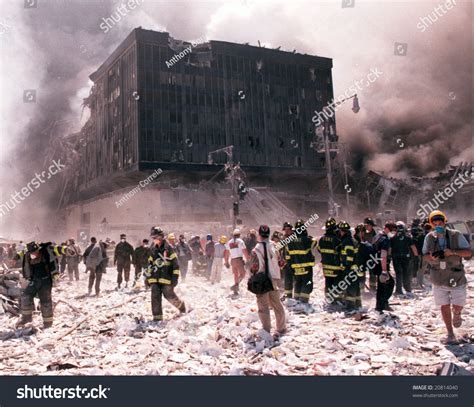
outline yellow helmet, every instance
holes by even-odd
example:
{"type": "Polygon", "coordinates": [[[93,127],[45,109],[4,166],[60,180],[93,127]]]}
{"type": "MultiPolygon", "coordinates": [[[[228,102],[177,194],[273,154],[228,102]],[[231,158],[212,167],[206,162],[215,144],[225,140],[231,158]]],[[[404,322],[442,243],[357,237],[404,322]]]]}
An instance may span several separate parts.
{"type": "Polygon", "coordinates": [[[433,210],[429,215],[428,219],[430,224],[433,225],[433,218],[438,217],[442,217],[445,224],[448,221],[447,216],[442,211],[438,210],[433,210]]]}
{"type": "Polygon", "coordinates": [[[168,240],[176,240],[174,233],[169,233],[167,237],[168,240]]]}
{"type": "Polygon", "coordinates": [[[221,235],[223,236],[220,236],[219,241],[219,243],[224,244],[227,242],[227,237],[225,235],[221,235]]]}

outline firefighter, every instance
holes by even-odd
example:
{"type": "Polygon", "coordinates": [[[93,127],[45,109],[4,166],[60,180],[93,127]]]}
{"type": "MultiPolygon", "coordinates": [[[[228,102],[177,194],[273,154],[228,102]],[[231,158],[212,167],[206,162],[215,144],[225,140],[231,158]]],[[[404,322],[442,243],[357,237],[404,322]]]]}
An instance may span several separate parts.
{"type": "Polygon", "coordinates": [[[358,251],[357,242],[352,238],[349,223],[345,221],[342,221],[337,225],[340,232],[341,242],[340,251],[341,265],[343,268],[341,277],[347,287],[346,292],[344,297],[346,309],[349,313],[354,313],[358,311],[361,306],[361,298],[359,281],[360,277],[355,259],[358,251]]]}
{"type": "Polygon", "coordinates": [[[302,306],[297,308],[302,310],[307,313],[315,312],[309,303],[310,295],[313,289],[313,278],[314,256],[311,251],[313,239],[307,232],[307,225],[300,219],[295,223],[294,230],[297,237],[288,243],[288,253],[290,257],[291,267],[294,273],[294,298],[299,301],[302,306]]]}
{"type": "Polygon", "coordinates": [[[341,242],[337,230],[337,224],[335,219],[331,217],[325,221],[325,234],[320,239],[317,248],[321,255],[321,260],[325,282],[325,289],[326,299],[330,304],[328,308],[332,308],[333,302],[342,300],[342,297],[337,287],[342,269],[340,255],[340,248],[341,242]]]}
{"type": "Polygon", "coordinates": [[[146,274],[148,284],[151,286],[151,296],[153,320],[158,321],[163,320],[162,301],[162,295],[182,313],[186,312],[185,303],[179,299],[174,290],[178,282],[179,274],[179,268],[176,254],[174,250],[165,239],[163,230],[158,227],[151,228],[151,236],[154,242],[151,248],[151,255],[149,258],[149,265],[146,274]]]}
{"type": "Polygon", "coordinates": [[[118,274],[117,277],[117,289],[120,289],[123,279],[122,274],[124,274],[125,283],[125,287],[127,288],[129,279],[130,278],[131,260],[133,258],[134,250],[131,244],[126,241],[126,235],[121,233],[120,238],[121,241],[117,244],[115,248],[114,259],[114,265],[116,265],[118,274]]]}
{"type": "MultiPolygon", "coordinates": [[[[291,257],[288,253],[288,243],[284,244],[280,250],[281,266],[284,276],[284,290],[285,298],[287,299],[287,305],[289,305],[291,301],[288,300],[293,298],[294,276],[294,271],[291,265],[291,257]]],[[[288,222],[284,222],[282,230],[283,230],[283,235],[282,239],[283,241],[288,238],[293,234],[293,226],[288,222]]]]}
{"type": "Polygon", "coordinates": [[[21,314],[22,316],[17,325],[23,325],[32,321],[34,306],[34,297],[38,295],[40,302],[40,307],[43,319],[43,328],[48,328],[52,326],[53,322],[53,311],[52,292],[53,280],[59,279],[59,271],[57,268],[56,258],[66,254],[67,247],[54,246],[50,243],[41,243],[31,242],[27,244],[26,251],[22,251],[20,255],[22,258],[22,275],[28,282],[27,286],[23,289],[20,300],[21,314]]]}

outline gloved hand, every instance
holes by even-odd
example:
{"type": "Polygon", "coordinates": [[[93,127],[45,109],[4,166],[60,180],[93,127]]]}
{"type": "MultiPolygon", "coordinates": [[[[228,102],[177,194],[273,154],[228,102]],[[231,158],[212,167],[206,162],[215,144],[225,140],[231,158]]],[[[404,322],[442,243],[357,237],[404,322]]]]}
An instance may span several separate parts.
{"type": "Polygon", "coordinates": [[[176,287],[178,283],[178,278],[173,278],[172,281],[172,287],[176,287]]]}
{"type": "Polygon", "coordinates": [[[230,263],[229,262],[225,262],[225,267],[229,269],[230,267],[230,263]]]}
{"type": "Polygon", "coordinates": [[[54,282],[55,282],[59,281],[60,277],[60,274],[59,273],[55,273],[55,275],[54,273],[52,277],[53,281],[54,282]]]}
{"type": "Polygon", "coordinates": [[[380,283],[384,284],[385,283],[389,280],[389,276],[388,272],[384,271],[383,270],[379,277],[379,279],[380,283]]]}

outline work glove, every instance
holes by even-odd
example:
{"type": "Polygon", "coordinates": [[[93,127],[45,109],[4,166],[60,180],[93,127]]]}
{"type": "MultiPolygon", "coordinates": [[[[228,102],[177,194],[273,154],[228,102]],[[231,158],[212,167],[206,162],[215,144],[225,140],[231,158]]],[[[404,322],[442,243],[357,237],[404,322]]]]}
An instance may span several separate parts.
{"type": "Polygon", "coordinates": [[[230,267],[230,263],[229,262],[225,262],[225,266],[228,270],[230,267]]]}
{"type": "Polygon", "coordinates": [[[379,279],[380,283],[384,284],[389,280],[389,276],[388,272],[384,271],[383,270],[379,277],[379,279]]]}

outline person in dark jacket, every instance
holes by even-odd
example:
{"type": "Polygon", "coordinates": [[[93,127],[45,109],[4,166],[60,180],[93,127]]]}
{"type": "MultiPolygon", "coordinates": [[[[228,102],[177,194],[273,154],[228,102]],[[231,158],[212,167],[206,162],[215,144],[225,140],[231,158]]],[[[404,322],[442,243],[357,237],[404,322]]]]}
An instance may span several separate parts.
{"type": "Polygon", "coordinates": [[[375,236],[372,243],[377,253],[376,257],[380,261],[377,261],[373,269],[374,273],[377,277],[376,300],[376,310],[381,313],[384,311],[392,311],[392,310],[389,304],[389,300],[393,292],[395,284],[395,280],[390,268],[390,239],[395,235],[396,225],[392,222],[387,222],[384,227],[385,228],[375,236]]]}
{"type": "Polygon", "coordinates": [[[131,261],[133,257],[134,251],[132,245],[126,241],[126,235],[121,233],[120,238],[120,242],[116,245],[115,249],[114,258],[114,265],[116,265],[118,274],[117,279],[117,289],[121,289],[121,284],[123,280],[122,274],[124,274],[125,283],[125,287],[128,287],[128,284],[130,276],[131,261]]]}
{"type": "Polygon", "coordinates": [[[174,287],[178,284],[179,272],[179,268],[177,260],[177,256],[174,250],[165,239],[163,229],[154,226],[151,230],[151,236],[153,240],[153,244],[151,248],[151,254],[148,267],[146,273],[147,280],[151,287],[151,296],[153,320],[158,321],[163,320],[162,297],[163,296],[182,313],[186,312],[185,303],[179,299],[174,291],[174,287]]]}
{"type": "Polygon", "coordinates": [[[411,257],[418,257],[418,251],[412,237],[407,231],[403,221],[396,222],[397,232],[391,239],[390,245],[391,249],[391,257],[393,261],[393,264],[396,275],[396,287],[395,294],[399,296],[403,295],[403,289],[405,289],[407,298],[413,298],[411,283],[412,276],[409,267],[411,257]]]}
{"type": "Polygon", "coordinates": [[[96,244],[97,244],[97,240],[95,237],[91,237],[90,241],[90,245],[86,248],[83,254],[83,261],[86,266],[86,268],[85,273],[86,273],[90,270],[87,266],[87,258],[96,244]]]}
{"type": "Polygon", "coordinates": [[[149,246],[149,240],[143,238],[142,245],[136,248],[134,252],[133,261],[134,266],[135,270],[135,276],[133,286],[135,286],[141,275],[144,268],[146,268],[148,264],[148,260],[151,254],[151,250],[149,246]]]}
{"type": "Polygon", "coordinates": [[[102,262],[105,256],[104,257],[103,249],[99,242],[99,245],[94,237],[94,242],[87,248],[84,254],[86,266],[86,272],[89,271],[88,294],[90,296],[95,282],[95,290],[96,296],[99,296],[100,290],[100,284],[102,276],[102,270],[99,269],[99,266],[102,262]],[[87,256],[85,255],[88,250],[87,256]]]}
{"type": "Polygon", "coordinates": [[[21,313],[21,318],[17,325],[19,326],[32,321],[34,308],[34,301],[35,295],[39,297],[44,329],[52,326],[53,322],[53,308],[52,293],[53,281],[59,277],[58,271],[56,265],[56,258],[66,254],[66,247],[55,246],[50,243],[41,243],[31,242],[27,244],[26,252],[22,251],[20,254],[22,258],[22,274],[29,284],[22,290],[20,301],[21,313]]]}
{"type": "Polygon", "coordinates": [[[206,238],[205,252],[207,268],[206,277],[207,280],[209,280],[211,275],[215,252],[215,243],[213,239],[212,235],[208,234],[206,238]]]}

